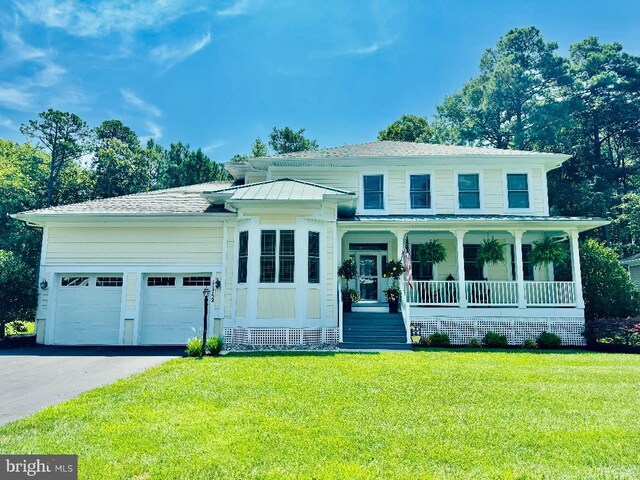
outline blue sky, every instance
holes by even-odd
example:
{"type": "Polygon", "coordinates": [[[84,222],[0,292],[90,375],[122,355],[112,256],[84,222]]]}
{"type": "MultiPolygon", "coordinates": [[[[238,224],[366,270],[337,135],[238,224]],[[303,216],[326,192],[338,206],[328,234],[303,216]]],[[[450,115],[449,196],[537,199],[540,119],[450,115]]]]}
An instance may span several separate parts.
{"type": "Polygon", "coordinates": [[[0,0],[0,138],[23,140],[17,127],[48,107],[76,112],[93,126],[106,119],[119,118],[145,138],[153,137],[165,146],[178,139],[205,150],[214,160],[225,161],[235,153],[247,153],[256,136],[265,139],[273,126],[303,128],[324,147],[374,140],[379,130],[406,112],[433,117],[436,105],[476,73],[481,54],[511,27],[536,25],[548,40],[556,40],[564,53],[570,44],[592,34],[607,42],[620,41],[629,53],[640,54],[640,1],[573,1],[357,1],[231,0],[209,1],[181,0],[0,0]]]}

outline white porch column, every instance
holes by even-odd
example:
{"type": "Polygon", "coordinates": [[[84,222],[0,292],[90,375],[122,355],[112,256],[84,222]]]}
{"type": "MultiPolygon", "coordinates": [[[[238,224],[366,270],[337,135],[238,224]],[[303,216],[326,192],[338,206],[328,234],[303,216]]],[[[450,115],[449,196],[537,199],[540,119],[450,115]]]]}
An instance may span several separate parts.
{"type": "Polygon", "coordinates": [[[454,232],[456,239],[457,269],[458,269],[458,300],[460,308],[467,308],[467,303],[465,283],[464,254],[464,237],[467,231],[463,230],[457,230],[454,232]]]}
{"type": "Polygon", "coordinates": [[[579,232],[575,230],[570,232],[571,257],[572,273],[575,291],[576,308],[584,308],[584,302],[583,298],[581,274],[579,251],[579,232]]]}
{"type": "Polygon", "coordinates": [[[408,235],[408,230],[395,230],[394,233],[395,236],[397,241],[396,249],[396,253],[395,260],[402,260],[402,256],[404,245],[404,238],[407,233],[408,235]]]}
{"type": "Polygon", "coordinates": [[[523,230],[516,230],[512,232],[512,234],[515,240],[514,247],[514,251],[516,270],[515,268],[517,286],[518,304],[518,308],[526,308],[526,303],[524,287],[524,271],[523,266],[522,243],[523,230]]]}

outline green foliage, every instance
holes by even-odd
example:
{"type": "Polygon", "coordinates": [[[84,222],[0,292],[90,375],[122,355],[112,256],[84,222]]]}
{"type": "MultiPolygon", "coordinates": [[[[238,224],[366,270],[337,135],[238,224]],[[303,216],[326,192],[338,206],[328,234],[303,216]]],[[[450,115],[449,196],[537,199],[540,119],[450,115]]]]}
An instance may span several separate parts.
{"type": "Polygon", "coordinates": [[[630,279],[627,271],[620,265],[618,254],[611,248],[593,239],[589,239],[580,245],[580,255],[583,291],[583,295],[585,303],[585,317],[587,321],[596,318],[625,317],[638,315],[640,306],[640,293],[637,287],[630,279]]]}
{"type": "Polygon", "coordinates": [[[528,349],[536,349],[538,345],[536,342],[537,341],[530,338],[526,338],[523,343],[523,348],[528,349]]]}
{"type": "Polygon", "coordinates": [[[476,261],[477,261],[478,266],[482,268],[486,264],[496,264],[505,262],[505,245],[499,241],[494,237],[483,239],[478,249],[476,261]]]}
{"type": "Polygon", "coordinates": [[[507,337],[492,331],[488,331],[484,336],[482,340],[482,344],[486,347],[495,348],[506,348],[508,345],[507,337]]]}
{"type": "Polygon", "coordinates": [[[550,263],[557,264],[566,260],[569,254],[568,249],[568,244],[564,241],[559,241],[550,237],[546,237],[540,241],[533,241],[531,251],[529,255],[529,260],[534,267],[540,267],[550,263]]]}
{"type": "Polygon", "coordinates": [[[269,136],[269,145],[277,154],[281,154],[309,150],[314,150],[318,149],[318,144],[316,140],[306,138],[304,134],[305,129],[302,129],[295,131],[288,127],[285,127],[281,129],[274,127],[269,136]]]}
{"type": "Polygon", "coordinates": [[[209,354],[214,356],[219,354],[223,347],[223,338],[214,336],[207,338],[206,349],[209,354]]]}
{"type": "Polygon", "coordinates": [[[640,347],[640,317],[627,317],[619,318],[608,318],[592,319],[586,322],[585,327],[585,337],[589,345],[600,343],[640,347]]]}
{"type": "Polygon", "coordinates": [[[404,272],[404,267],[403,262],[399,260],[389,259],[384,266],[383,271],[383,278],[391,278],[396,281],[404,272]]]}
{"type": "Polygon", "coordinates": [[[360,294],[355,290],[351,288],[346,287],[341,290],[342,296],[342,301],[348,303],[358,302],[360,299],[360,294]]]}
{"type": "Polygon", "coordinates": [[[561,348],[562,343],[561,339],[558,335],[548,332],[543,332],[537,337],[536,342],[537,346],[542,349],[557,349],[561,348]]]}
{"type": "Polygon", "coordinates": [[[480,341],[476,338],[472,338],[469,342],[468,347],[471,348],[481,348],[482,345],[481,345],[480,341]]]}
{"type": "Polygon", "coordinates": [[[194,151],[190,150],[189,145],[181,142],[171,144],[169,149],[165,151],[159,167],[158,184],[158,188],[169,188],[221,180],[226,180],[230,178],[222,165],[214,162],[200,149],[194,151]]]}
{"type": "Polygon", "coordinates": [[[339,268],[337,274],[342,278],[348,281],[355,278],[357,274],[357,268],[355,262],[351,259],[346,259],[339,268]]]}
{"type": "Polygon", "coordinates": [[[268,155],[267,145],[259,138],[258,139],[257,137],[252,146],[251,155],[251,156],[256,157],[264,157],[268,155]]]}
{"type": "Polygon", "coordinates": [[[437,264],[446,261],[447,256],[447,252],[445,247],[438,239],[434,239],[428,241],[424,244],[419,247],[418,252],[418,257],[422,262],[426,263],[437,264]]]}
{"type": "Polygon", "coordinates": [[[399,301],[401,297],[401,293],[400,289],[396,286],[395,285],[387,288],[383,291],[384,294],[387,299],[388,302],[397,302],[399,301]]]}
{"type": "Polygon", "coordinates": [[[446,347],[450,346],[450,341],[449,336],[445,333],[434,333],[429,336],[430,342],[431,347],[446,347]]]}
{"type": "Polygon", "coordinates": [[[379,132],[377,139],[380,141],[399,141],[425,143],[429,143],[433,138],[433,132],[426,117],[422,117],[408,114],[403,114],[399,120],[397,120],[384,129],[379,132]]]}
{"type": "Polygon", "coordinates": [[[188,339],[186,346],[186,352],[189,357],[202,357],[204,353],[203,348],[202,338],[196,337],[188,339]]]}
{"type": "Polygon", "coordinates": [[[0,337],[1,339],[5,331],[4,324],[11,321],[33,318],[35,311],[35,304],[36,298],[35,291],[36,287],[35,283],[35,268],[27,263],[17,254],[13,252],[5,250],[0,250],[0,337]]]}
{"type": "Polygon", "coordinates": [[[19,129],[23,134],[38,141],[41,146],[50,153],[49,172],[47,186],[46,207],[54,204],[54,194],[59,182],[60,173],[69,163],[79,159],[85,153],[90,149],[90,143],[91,131],[85,122],[76,114],[50,109],[39,114],[39,120],[29,120],[27,124],[23,124],[19,129]]]}

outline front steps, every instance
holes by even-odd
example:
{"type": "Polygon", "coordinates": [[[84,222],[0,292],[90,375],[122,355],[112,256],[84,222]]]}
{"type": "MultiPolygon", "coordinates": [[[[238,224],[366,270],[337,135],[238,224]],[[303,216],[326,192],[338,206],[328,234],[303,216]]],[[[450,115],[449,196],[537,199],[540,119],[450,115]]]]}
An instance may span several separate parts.
{"type": "Polygon", "coordinates": [[[342,349],[381,349],[404,350],[411,350],[411,345],[406,343],[406,331],[401,313],[355,312],[352,313],[345,313],[343,319],[343,342],[338,345],[342,349]]]}
{"type": "Polygon", "coordinates": [[[352,304],[352,313],[388,313],[388,302],[383,302],[361,301],[352,304]]]}

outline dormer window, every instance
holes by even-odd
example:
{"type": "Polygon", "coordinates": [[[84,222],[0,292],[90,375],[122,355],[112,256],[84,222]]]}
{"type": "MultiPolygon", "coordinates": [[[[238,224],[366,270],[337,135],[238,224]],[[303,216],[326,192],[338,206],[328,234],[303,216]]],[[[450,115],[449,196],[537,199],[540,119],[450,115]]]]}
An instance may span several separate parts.
{"type": "Polygon", "coordinates": [[[528,175],[526,174],[507,174],[507,182],[508,208],[513,209],[528,209],[530,206],[528,184],[528,175]]]}
{"type": "Polygon", "coordinates": [[[476,173],[472,174],[458,174],[458,191],[459,209],[480,209],[480,189],[479,174],[476,173]]]}
{"type": "Polygon", "coordinates": [[[366,210],[384,210],[385,207],[384,202],[384,176],[380,174],[378,175],[363,175],[363,208],[366,210]]]}

